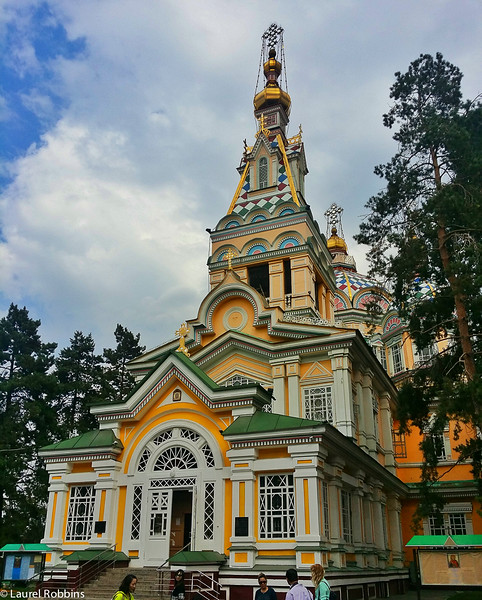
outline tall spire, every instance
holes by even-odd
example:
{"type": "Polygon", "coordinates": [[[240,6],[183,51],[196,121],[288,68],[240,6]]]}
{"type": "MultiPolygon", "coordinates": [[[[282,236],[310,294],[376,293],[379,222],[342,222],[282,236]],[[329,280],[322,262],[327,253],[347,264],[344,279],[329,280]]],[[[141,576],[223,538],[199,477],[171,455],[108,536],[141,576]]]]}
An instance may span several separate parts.
{"type": "Polygon", "coordinates": [[[287,90],[287,85],[283,38],[283,28],[273,23],[263,34],[260,65],[256,90],[254,100],[255,116],[259,121],[263,114],[264,125],[268,130],[279,128],[284,134],[288,120],[291,104],[291,99],[287,91],[282,90],[279,80],[280,78],[287,90]],[[265,88],[258,92],[258,87],[261,68],[262,64],[265,81],[265,88]]]}

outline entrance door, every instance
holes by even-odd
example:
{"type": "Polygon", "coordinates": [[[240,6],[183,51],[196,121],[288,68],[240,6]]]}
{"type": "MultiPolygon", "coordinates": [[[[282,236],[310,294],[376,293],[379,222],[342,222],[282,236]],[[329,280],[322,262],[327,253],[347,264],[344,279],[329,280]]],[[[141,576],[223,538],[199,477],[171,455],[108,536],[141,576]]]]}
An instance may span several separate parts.
{"type": "Polygon", "coordinates": [[[166,559],[169,555],[169,534],[170,518],[172,502],[172,489],[157,489],[149,491],[149,495],[147,521],[147,542],[145,548],[145,559],[147,564],[154,566],[160,566],[166,559]]]}
{"type": "Polygon", "coordinates": [[[192,490],[173,490],[173,496],[171,522],[170,543],[169,557],[173,555],[184,548],[189,551],[190,546],[186,546],[191,543],[192,529],[192,516],[193,494],[192,490]]]}

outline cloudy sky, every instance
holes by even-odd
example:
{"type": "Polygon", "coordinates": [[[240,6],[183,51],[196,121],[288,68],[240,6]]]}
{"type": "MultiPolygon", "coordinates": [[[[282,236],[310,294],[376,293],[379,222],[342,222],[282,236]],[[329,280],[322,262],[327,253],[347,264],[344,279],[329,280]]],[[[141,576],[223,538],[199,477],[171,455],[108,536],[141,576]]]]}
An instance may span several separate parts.
{"type": "Polygon", "coordinates": [[[208,227],[213,227],[227,211],[238,182],[237,170],[245,137],[250,145],[256,130],[252,109],[263,31],[274,21],[284,28],[287,79],[292,101],[290,136],[302,125],[308,166],[306,198],[323,230],[326,226],[323,214],[333,201],[344,207],[344,236],[363,271],[364,249],[356,248],[351,236],[356,232],[366,201],[384,185],[373,173],[374,165],[388,161],[396,149],[389,130],[382,127],[382,114],[389,108],[389,89],[396,71],[404,71],[419,54],[440,52],[464,72],[463,95],[470,99],[482,91],[482,5],[480,0],[243,0],[0,0],[0,184],[0,317],[12,302],[28,308],[32,317],[42,319],[41,337],[65,347],[76,329],[93,335],[99,349],[114,346],[113,332],[118,322],[141,335],[142,342],[150,348],[170,338],[182,321],[196,316],[197,308],[207,289],[208,227]]]}

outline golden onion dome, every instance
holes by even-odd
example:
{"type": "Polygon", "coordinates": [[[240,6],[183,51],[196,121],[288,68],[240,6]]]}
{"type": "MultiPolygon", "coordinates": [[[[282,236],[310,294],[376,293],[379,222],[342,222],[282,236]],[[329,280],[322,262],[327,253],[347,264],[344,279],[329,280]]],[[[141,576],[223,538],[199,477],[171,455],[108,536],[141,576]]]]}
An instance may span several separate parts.
{"type": "Polygon", "coordinates": [[[279,85],[277,80],[281,72],[282,66],[280,62],[276,60],[276,51],[272,47],[269,52],[269,58],[264,64],[264,73],[266,80],[265,88],[254,97],[254,106],[256,110],[279,103],[284,107],[288,115],[291,107],[291,99],[288,93],[282,90],[279,85]]]}
{"type": "Polygon", "coordinates": [[[347,245],[343,238],[339,237],[337,234],[337,228],[333,226],[331,231],[332,235],[330,237],[327,241],[327,245],[328,249],[331,253],[347,253],[347,245]]]}

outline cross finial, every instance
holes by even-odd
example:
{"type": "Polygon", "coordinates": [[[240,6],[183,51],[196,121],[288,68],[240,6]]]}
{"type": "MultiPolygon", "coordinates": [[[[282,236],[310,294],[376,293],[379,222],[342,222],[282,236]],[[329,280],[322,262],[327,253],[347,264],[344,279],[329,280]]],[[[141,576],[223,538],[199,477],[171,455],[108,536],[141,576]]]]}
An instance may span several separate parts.
{"type": "Polygon", "coordinates": [[[185,345],[185,338],[189,332],[189,327],[186,322],[181,324],[178,330],[174,334],[180,337],[179,343],[179,347],[177,348],[176,352],[181,352],[189,358],[190,354],[187,349],[185,345]]]}
{"type": "Polygon", "coordinates": [[[234,257],[236,257],[236,255],[232,249],[230,248],[229,248],[225,256],[228,261],[228,270],[232,270],[232,266],[231,262],[234,257]]]}

